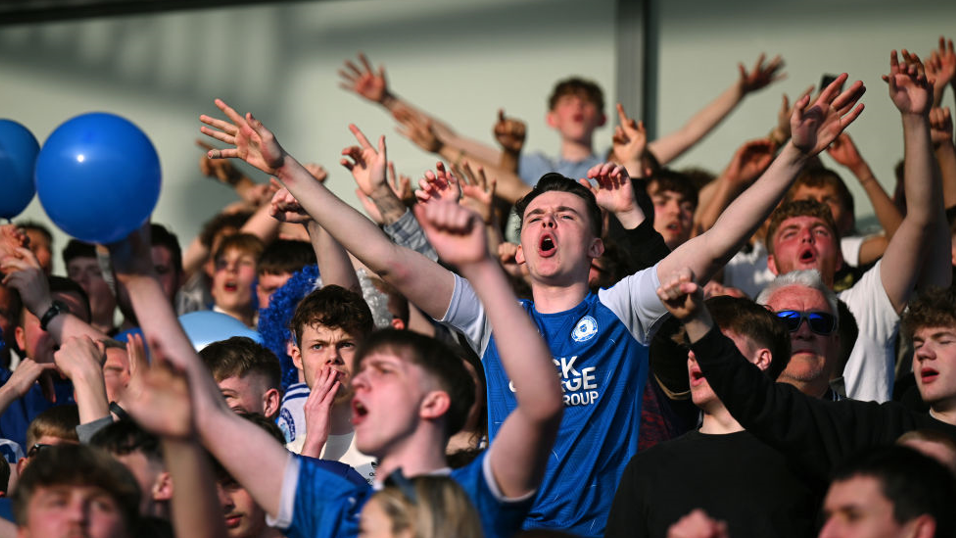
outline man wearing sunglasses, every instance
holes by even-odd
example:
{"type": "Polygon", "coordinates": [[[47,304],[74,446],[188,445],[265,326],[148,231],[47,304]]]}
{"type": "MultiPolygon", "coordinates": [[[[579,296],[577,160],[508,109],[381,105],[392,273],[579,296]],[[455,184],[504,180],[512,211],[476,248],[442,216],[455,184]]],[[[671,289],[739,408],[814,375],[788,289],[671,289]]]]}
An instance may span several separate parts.
{"type": "Polygon", "coordinates": [[[791,343],[791,356],[790,361],[778,380],[792,385],[809,396],[831,400],[839,399],[837,393],[830,388],[830,380],[839,361],[840,343],[837,331],[838,321],[837,298],[834,292],[828,288],[816,270],[802,270],[788,273],[777,278],[763,290],[757,299],[758,303],[764,305],[772,311],[783,321],[790,333],[791,343]]]}

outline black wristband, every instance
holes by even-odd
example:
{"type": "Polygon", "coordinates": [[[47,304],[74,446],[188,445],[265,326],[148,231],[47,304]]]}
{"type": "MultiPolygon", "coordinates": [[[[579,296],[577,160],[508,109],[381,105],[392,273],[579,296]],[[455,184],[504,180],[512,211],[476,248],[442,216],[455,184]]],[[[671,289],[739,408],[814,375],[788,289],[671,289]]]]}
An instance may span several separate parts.
{"type": "Polygon", "coordinates": [[[44,313],[40,319],[40,326],[41,330],[46,331],[50,322],[58,315],[65,312],[69,312],[68,306],[64,303],[58,300],[54,300],[48,310],[44,313]]]}
{"type": "Polygon", "coordinates": [[[120,420],[132,420],[129,414],[117,403],[114,401],[109,403],[109,410],[120,420]]]}

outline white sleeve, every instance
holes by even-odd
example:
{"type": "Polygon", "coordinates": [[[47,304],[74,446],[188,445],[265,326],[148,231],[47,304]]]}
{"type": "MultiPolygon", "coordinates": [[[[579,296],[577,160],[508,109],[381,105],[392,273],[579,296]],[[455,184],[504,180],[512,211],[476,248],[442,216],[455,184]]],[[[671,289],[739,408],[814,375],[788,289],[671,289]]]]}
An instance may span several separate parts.
{"type": "Polygon", "coordinates": [[[274,519],[271,514],[267,514],[266,519],[266,523],[271,527],[281,529],[286,529],[291,526],[294,508],[295,496],[297,489],[300,467],[300,458],[290,455],[287,460],[287,464],[284,471],[280,499],[279,511],[274,519]]]}
{"type": "Polygon", "coordinates": [[[482,305],[470,284],[467,280],[454,273],[455,280],[453,294],[447,310],[442,318],[438,322],[448,325],[462,332],[468,340],[473,350],[482,358],[491,337],[491,329],[482,305]]]}
{"type": "Polygon", "coordinates": [[[845,302],[855,318],[859,329],[859,334],[844,369],[843,374],[846,386],[847,396],[855,400],[885,402],[891,398],[893,385],[895,358],[894,346],[900,319],[882,285],[880,261],[861,278],[853,287],[840,293],[839,298],[845,302]]]}
{"type": "Polygon", "coordinates": [[[657,272],[657,264],[626,277],[610,288],[600,290],[598,294],[601,302],[611,310],[628,328],[633,337],[642,344],[647,345],[655,331],[668,313],[656,292],[660,284],[657,272]]]}
{"type": "Polygon", "coordinates": [[[850,236],[842,238],[840,244],[842,255],[846,264],[852,267],[858,267],[860,251],[863,243],[875,235],[868,235],[866,236],[850,236]]]}

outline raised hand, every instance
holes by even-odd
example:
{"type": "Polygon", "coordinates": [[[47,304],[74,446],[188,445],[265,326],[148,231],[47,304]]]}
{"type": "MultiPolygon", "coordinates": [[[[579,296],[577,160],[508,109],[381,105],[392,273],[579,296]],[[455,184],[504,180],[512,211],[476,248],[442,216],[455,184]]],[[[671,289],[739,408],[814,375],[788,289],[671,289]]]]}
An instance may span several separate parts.
{"type": "Polygon", "coordinates": [[[275,175],[278,168],[282,166],[287,155],[274,136],[263,124],[248,113],[243,117],[219,98],[214,103],[227,117],[229,121],[222,120],[205,115],[200,115],[200,121],[206,124],[199,129],[205,135],[235,147],[221,150],[217,149],[209,150],[207,156],[212,159],[229,158],[239,158],[268,174],[275,175]]]}
{"type": "Polygon", "coordinates": [[[200,157],[199,164],[200,172],[205,176],[216,180],[224,184],[231,186],[235,186],[244,176],[230,161],[218,159],[210,159],[207,154],[212,151],[219,149],[201,139],[197,139],[196,144],[206,152],[200,157]]]}
{"type": "Polygon", "coordinates": [[[941,101],[946,84],[956,84],[956,52],[954,52],[953,39],[946,40],[943,36],[940,35],[938,49],[932,52],[925,66],[927,77],[934,80],[934,105],[938,106],[941,101]]]}
{"type": "Polygon", "coordinates": [[[86,336],[68,338],[54,354],[54,361],[59,370],[68,378],[72,380],[77,376],[88,375],[97,375],[102,377],[102,366],[105,361],[105,345],[101,342],[95,342],[86,336]]]}
{"type": "Polygon", "coordinates": [[[528,269],[526,264],[518,264],[516,257],[519,245],[507,242],[502,242],[498,247],[498,260],[506,272],[513,277],[518,278],[526,278],[528,275],[528,269]]]}
{"type": "Polygon", "coordinates": [[[34,253],[25,247],[17,247],[7,256],[0,259],[0,273],[7,275],[2,279],[2,284],[17,290],[24,305],[36,316],[40,316],[49,309],[52,304],[52,299],[49,289],[48,280],[34,253]]]}
{"type": "Polygon", "coordinates": [[[444,144],[439,138],[432,122],[429,118],[423,116],[406,107],[398,107],[393,112],[393,116],[402,126],[396,129],[398,133],[420,147],[423,150],[430,153],[438,153],[442,148],[444,144]]]}
{"type": "Polygon", "coordinates": [[[460,187],[462,194],[461,204],[478,213],[486,224],[492,223],[494,208],[494,197],[497,182],[495,178],[487,179],[482,166],[473,167],[465,160],[460,167],[454,167],[455,174],[462,179],[460,187]]]}
{"type": "MultiPolygon", "coordinates": [[[[299,202],[285,187],[278,189],[271,199],[270,215],[281,222],[304,224],[311,220],[311,216],[303,209],[299,202]]],[[[272,181],[279,184],[273,177],[272,181]]]]}
{"type": "Polygon", "coordinates": [[[350,171],[359,188],[366,194],[370,196],[378,189],[386,185],[386,171],[387,161],[385,137],[381,136],[378,141],[378,148],[373,147],[365,136],[357,126],[350,124],[349,128],[359,143],[359,146],[351,146],[342,150],[342,154],[347,158],[340,159],[340,164],[350,171]]]}
{"type": "Polygon", "coordinates": [[[411,186],[411,179],[408,175],[397,174],[393,162],[389,160],[387,168],[390,188],[397,198],[403,202],[409,204],[414,202],[416,198],[413,190],[411,186]]]}
{"type": "Polygon", "coordinates": [[[846,90],[838,94],[840,88],[848,78],[845,72],[823,90],[811,107],[809,94],[796,102],[791,119],[791,141],[796,149],[808,156],[816,155],[824,149],[847,127],[861,114],[864,108],[863,103],[856,104],[866,90],[861,81],[856,81],[846,90]]]}
{"type": "Polygon", "coordinates": [[[599,207],[616,215],[632,211],[639,210],[635,198],[629,175],[624,167],[613,163],[603,163],[588,169],[587,177],[596,181],[597,186],[593,186],[590,182],[581,178],[579,182],[593,193],[599,207]]]}
{"type": "Polygon", "coordinates": [[[424,178],[418,181],[420,189],[414,193],[420,203],[425,204],[438,200],[449,201],[454,203],[458,202],[461,195],[461,189],[458,178],[452,173],[446,170],[444,164],[439,161],[436,165],[436,172],[426,171],[424,178]]]}
{"type": "Polygon", "coordinates": [[[143,391],[145,375],[149,370],[149,364],[142,335],[138,333],[132,333],[128,336],[126,347],[130,365],[130,378],[122,397],[122,406],[125,408],[129,401],[137,399],[143,391]]]}
{"type": "Polygon", "coordinates": [[[747,142],[737,150],[725,173],[727,178],[734,183],[745,185],[749,185],[768,168],[774,157],[774,143],[768,139],[759,139],[747,142]]]}
{"type": "Polygon", "coordinates": [[[742,62],[738,64],[740,75],[739,84],[742,92],[745,94],[761,89],[774,82],[784,79],[787,75],[777,72],[785,65],[780,55],[776,55],[768,64],[764,63],[766,55],[762,52],[756,62],[752,70],[748,72],[742,62]]]}
{"type": "Polygon", "coordinates": [[[488,260],[487,241],[484,223],[478,214],[452,201],[441,200],[434,203],[415,205],[415,214],[430,243],[443,261],[460,267],[467,264],[478,263],[488,260]]]}
{"type": "Polygon", "coordinates": [[[110,252],[110,261],[118,281],[125,284],[130,278],[152,275],[155,271],[151,256],[150,222],[146,222],[140,229],[133,232],[125,239],[107,246],[110,252]]]}
{"type": "Polygon", "coordinates": [[[903,114],[927,116],[933,104],[932,81],[927,79],[924,67],[918,56],[903,49],[902,53],[905,63],[901,64],[895,50],[891,51],[890,62],[890,73],[882,77],[888,84],[890,97],[897,109],[903,114]]]}
{"type": "Polygon", "coordinates": [[[503,108],[498,110],[498,119],[493,129],[494,137],[504,150],[516,154],[521,152],[526,136],[526,125],[523,121],[513,118],[505,117],[503,108]]]}
{"type": "Polygon", "coordinates": [[[941,108],[935,107],[930,112],[930,131],[932,144],[935,148],[944,143],[953,144],[953,123],[949,107],[941,108]]]}
{"type": "Polygon", "coordinates": [[[696,315],[701,309],[703,305],[703,289],[696,283],[693,272],[688,268],[682,268],[661,284],[657,291],[658,296],[664,305],[673,316],[679,320],[683,321],[696,315]]]}
{"type": "Polygon", "coordinates": [[[29,240],[25,233],[14,224],[0,225],[0,261],[9,256],[18,256],[17,249],[28,246],[29,240]]]}
{"type": "Polygon", "coordinates": [[[378,69],[374,69],[364,54],[360,52],[357,57],[361,64],[361,68],[350,60],[344,61],[344,69],[339,69],[338,73],[342,79],[339,86],[360,96],[370,101],[382,104],[390,97],[384,67],[380,65],[378,69]]]}
{"type": "Polygon", "coordinates": [[[324,367],[319,374],[304,405],[304,411],[306,423],[306,438],[300,455],[316,458],[319,457],[330,433],[331,427],[331,410],[336,396],[341,386],[339,379],[339,372],[331,368],[324,367]]]}
{"type": "Polygon", "coordinates": [[[123,406],[143,428],[155,434],[166,438],[186,440],[194,438],[196,433],[192,401],[190,394],[188,375],[164,356],[158,342],[151,341],[150,346],[153,352],[152,364],[139,373],[139,387],[135,398],[125,397],[123,406]]]}
{"type": "Polygon", "coordinates": [[[794,110],[795,104],[812,93],[814,86],[810,85],[807,89],[803,91],[791,106],[787,93],[783,93],[781,107],[778,111],[777,116],[777,123],[771,133],[771,137],[774,143],[779,147],[786,143],[790,138],[791,134],[790,119],[794,110]]]}
{"type": "Polygon", "coordinates": [[[615,130],[612,140],[612,150],[616,162],[623,164],[641,159],[647,144],[647,136],[643,122],[638,122],[627,116],[621,103],[617,103],[617,108],[620,124],[615,130]]]}
{"type": "Polygon", "coordinates": [[[45,398],[50,401],[55,401],[55,395],[52,384],[52,378],[48,377],[57,369],[55,363],[38,363],[31,359],[27,358],[21,361],[8,380],[0,387],[0,391],[8,391],[13,397],[13,399],[24,397],[42,375],[47,382],[41,384],[45,398]]]}

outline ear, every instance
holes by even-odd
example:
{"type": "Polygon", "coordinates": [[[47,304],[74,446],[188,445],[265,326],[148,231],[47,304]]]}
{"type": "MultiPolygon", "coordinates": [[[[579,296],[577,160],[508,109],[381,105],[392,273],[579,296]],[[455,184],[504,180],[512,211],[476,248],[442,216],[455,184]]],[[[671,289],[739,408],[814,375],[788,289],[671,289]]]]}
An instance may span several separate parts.
{"type": "Polygon", "coordinates": [[[21,476],[23,471],[27,464],[27,458],[24,457],[19,459],[16,465],[16,472],[19,477],[20,474],[21,476]]]}
{"type": "Polygon", "coordinates": [[[775,263],[775,259],[773,254],[768,254],[767,260],[768,268],[775,276],[779,276],[779,271],[778,271],[775,263]]]}
{"type": "Polygon", "coordinates": [[[291,357],[294,365],[297,370],[302,371],[304,370],[302,362],[302,358],[300,350],[298,346],[294,344],[291,344],[291,357]]]}
{"type": "Polygon", "coordinates": [[[401,330],[405,330],[406,326],[405,322],[398,318],[392,318],[391,323],[390,321],[391,325],[394,329],[401,330]]]}
{"type": "Polygon", "coordinates": [[[772,362],[772,354],[770,350],[766,348],[762,348],[757,351],[755,358],[753,362],[761,371],[766,371],[770,366],[772,362]]]}
{"type": "Polygon", "coordinates": [[[281,397],[278,390],[273,388],[267,390],[263,396],[263,405],[264,415],[267,417],[273,417],[278,414],[281,404],[281,397]]]}
{"type": "Polygon", "coordinates": [[[173,482],[171,475],[168,471],[163,471],[158,474],[151,491],[151,496],[154,501],[168,501],[172,499],[174,489],[173,482]]]}
{"type": "Polygon", "coordinates": [[[25,331],[22,326],[17,326],[14,333],[15,339],[16,344],[19,350],[22,350],[25,354],[25,331]]]}
{"type": "Polygon", "coordinates": [[[557,126],[556,116],[554,112],[553,111],[549,111],[546,115],[546,121],[548,126],[552,128],[556,128],[557,126]]]}
{"type": "Polygon", "coordinates": [[[933,538],[936,534],[936,527],[937,527],[935,519],[930,514],[922,514],[906,523],[906,527],[910,527],[911,531],[908,535],[914,538],[933,538]]]}
{"type": "Polygon", "coordinates": [[[605,125],[607,121],[607,117],[606,115],[602,113],[598,121],[597,126],[597,127],[601,127],[605,125]]]}
{"type": "Polygon", "coordinates": [[[515,256],[515,260],[518,265],[522,265],[526,263],[525,257],[523,253],[523,248],[520,244],[516,251],[515,256]]]}
{"type": "Polygon", "coordinates": [[[601,238],[594,238],[588,250],[588,254],[590,258],[594,259],[600,257],[604,253],[605,249],[603,242],[601,238]]]}
{"type": "Polygon", "coordinates": [[[447,392],[435,390],[429,392],[424,396],[420,405],[420,417],[427,420],[437,420],[444,417],[450,407],[450,397],[447,392]]]}

